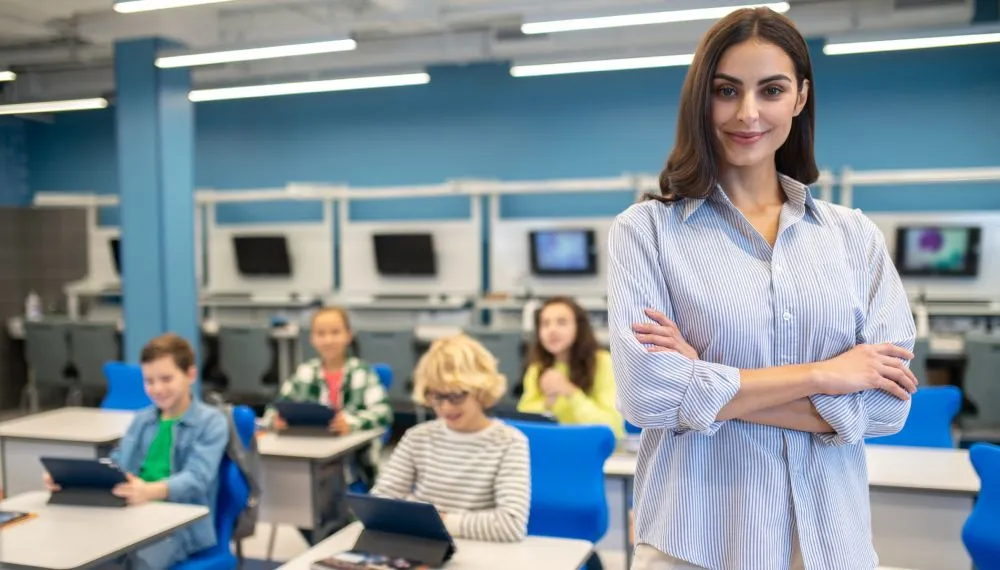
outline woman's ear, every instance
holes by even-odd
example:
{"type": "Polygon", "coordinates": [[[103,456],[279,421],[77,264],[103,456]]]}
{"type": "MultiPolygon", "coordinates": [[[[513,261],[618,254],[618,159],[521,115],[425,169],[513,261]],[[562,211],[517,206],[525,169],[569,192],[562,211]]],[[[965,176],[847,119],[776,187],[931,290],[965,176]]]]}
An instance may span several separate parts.
{"type": "Polygon", "coordinates": [[[795,107],[793,115],[797,117],[801,112],[808,101],[810,84],[809,80],[804,79],[798,93],[795,107]]]}

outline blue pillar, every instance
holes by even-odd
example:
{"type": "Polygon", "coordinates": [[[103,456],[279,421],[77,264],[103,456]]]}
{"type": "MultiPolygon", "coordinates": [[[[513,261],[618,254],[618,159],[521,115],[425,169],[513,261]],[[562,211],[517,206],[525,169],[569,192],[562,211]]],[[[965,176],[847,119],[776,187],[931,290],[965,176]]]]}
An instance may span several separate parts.
{"type": "Polygon", "coordinates": [[[119,42],[115,48],[117,146],[122,240],[121,244],[125,331],[123,351],[127,361],[137,362],[143,344],[163,332],[174,332],[184,337],[198,350],[199,330],[194,250],[194,120],[192,104],[187,98],[191,84],[189,71],[185,69],[158,69],[153,64],[162,40],[141,39],[119,42]]]}

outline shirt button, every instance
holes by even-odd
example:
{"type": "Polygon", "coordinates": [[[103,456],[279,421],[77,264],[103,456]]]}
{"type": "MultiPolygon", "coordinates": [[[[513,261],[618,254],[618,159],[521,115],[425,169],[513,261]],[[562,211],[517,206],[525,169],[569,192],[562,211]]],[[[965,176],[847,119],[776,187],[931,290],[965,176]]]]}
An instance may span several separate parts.
{"type": "Polygon", "coordinates": [[[792,315],[789,311],[785,311],[782,316],[785,321],[789,321],[792,319],[792,315]]]}

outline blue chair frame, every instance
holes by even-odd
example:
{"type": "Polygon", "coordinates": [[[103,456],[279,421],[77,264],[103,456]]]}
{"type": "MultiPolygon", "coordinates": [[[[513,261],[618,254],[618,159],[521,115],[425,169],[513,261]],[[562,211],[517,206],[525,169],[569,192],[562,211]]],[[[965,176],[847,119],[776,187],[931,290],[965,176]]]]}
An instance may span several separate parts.
{"type": "Polygon", "coordinates": [[[1000,446],[986,443],[975,443],[969,450],[970,459],[981,481],[981,488],[972,512],[963,527],[962,540],[977,570],[1000,570],[1000,446]]]}

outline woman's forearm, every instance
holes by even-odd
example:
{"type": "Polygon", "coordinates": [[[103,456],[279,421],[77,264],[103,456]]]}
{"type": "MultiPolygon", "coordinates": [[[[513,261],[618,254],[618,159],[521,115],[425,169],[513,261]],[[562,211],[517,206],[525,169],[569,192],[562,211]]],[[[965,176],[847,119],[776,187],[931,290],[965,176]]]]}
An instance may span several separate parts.
{"type": "Polygon", "coordinates": [[[750,413],[738,418],[736,418],[747,422],[812,433],[831,433],[835,431],[819,413],[810,399],[806,397],[774,407],[750,413]]]}
{"type": "Polygon", "coordinates": [[[717,416],[717,421],[724,421],[732,419],[742,419],[746,416],[805,398],[819,392],[817,377],[814,364],[803,364],[751,370],[740,370],[740,388],[736,395],[722,408],[717,416]]]}

